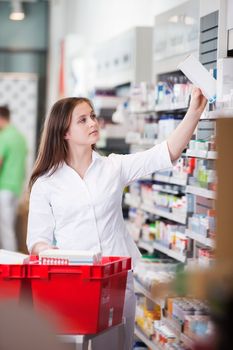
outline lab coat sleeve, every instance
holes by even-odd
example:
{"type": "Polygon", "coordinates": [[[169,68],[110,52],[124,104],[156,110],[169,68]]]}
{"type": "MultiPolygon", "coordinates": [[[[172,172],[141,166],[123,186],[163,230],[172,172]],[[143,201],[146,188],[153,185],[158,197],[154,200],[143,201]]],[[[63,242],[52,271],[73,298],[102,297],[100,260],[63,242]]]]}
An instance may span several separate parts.
{"type": "Polygon", "coordinates": [[[167,141],[163,141],[163,142],[145,151],[134,153],[136,154],[121,155],[121,175],[123,183],[125,186],[132,182],[145,176],[153,173],[159,170],[162,170],[173,167],[170,156],[167,144],[167,141]]]}
{"type": "Polygon", "coordinates": [[[52,245],[53,243],[53,234],[55,226],[55,222],[52,210],[48,196],[48,192],[46,189],[46,184],[39,178],[34,184],[32,188],[30,196],[29,209],[28,223],[27,236],[27,246],[30,253],[35,243],[41,242],[45,242],[52,245]]]}

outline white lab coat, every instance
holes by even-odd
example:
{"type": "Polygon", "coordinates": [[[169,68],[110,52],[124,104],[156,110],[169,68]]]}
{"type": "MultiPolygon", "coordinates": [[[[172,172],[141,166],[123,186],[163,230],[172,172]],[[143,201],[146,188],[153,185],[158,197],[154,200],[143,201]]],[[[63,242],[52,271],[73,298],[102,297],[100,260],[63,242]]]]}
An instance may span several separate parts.
{"type": "Polygon", "coordinates": [[[33,245],[38,242],[46,242],[52,245],[55,237],[57,248],[64,249],[95,250],[100,251],[106,256],[131,256],[135,264],[140,255],[139,250],[131,237],[127,232],[122,213],[122,199],[123,189],[131,182],[156,171],[167,168],[172,166],[166,141],[148,150],[128,155],[119,155],[113,154],[107,157],[101,156],[93,150],[92,161],[83,179],[70,167],[65,163],[51,176],[41,176],[33,185],[30,198],[27,240],[28,248],[30,252],[33,245]]]}
{"type": "MultiPolygon", "coordinates": [[[[171,167],[172,165],[166,141],[148,150],[128,155],[120,155],[112,154],[107,157],[101,156],[93,150],[92,157],[92,162],[85,174],[83,179],[70,167],[65,163],[59,167],[55,173],[50,176],[45,175],[37,179],[32,188],[30,198],[27,239],[27,244],[30,252],[35,243],[43,241],[53,245],[54,237],[58,248],[63,249],[96,250],[101,251],[104,256],[131,256],[134,264],[140,257],[140,253],[132,238],[127,232],[122,213],[122,196],[124,188],[133,181],[157,171],[171,167]]],[[[127,343],[132,343],[133,327],[135,308],[135,297],[133,291],[132,275],[128,280],[124,314],[128,324],[126,332],[128,338],[127,343]]],[[[104,348],[111,350],[109,343],[104,348]]],[[[102,345],[93,347],[101,349],[103,342],[102,345]]],[[[115,341],[112,339],[112,347],[115,341]]],[[[130,349],[130,344],[126,350],[130,349]]]]}

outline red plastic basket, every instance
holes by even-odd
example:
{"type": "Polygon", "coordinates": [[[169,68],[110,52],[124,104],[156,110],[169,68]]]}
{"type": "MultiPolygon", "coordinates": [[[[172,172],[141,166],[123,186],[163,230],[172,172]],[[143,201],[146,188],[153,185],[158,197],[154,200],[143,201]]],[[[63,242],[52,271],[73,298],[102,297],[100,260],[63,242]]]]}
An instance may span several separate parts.
{"type": "Polygon", "coordinates": [[[23,283],[26,276],[26,266],[24,265],[6,265],[0,264],[0,300],[2,301],[6,299],[11,299],[17,302],[19,302],[21,295],[23,283]]]}
{"type": "Polygon", "coordinates": [[[32,296],[34,309],[41,312],[55,316],[59,334],[95,334],[107,328],[120,323],[122,320],[127,274],[131,267],[131,259],[126,257],[104,257],[100,264],[88,266],[75,266],[43,265],[33,264],[28,266],[28,278],[31,279],[32,296]]]}

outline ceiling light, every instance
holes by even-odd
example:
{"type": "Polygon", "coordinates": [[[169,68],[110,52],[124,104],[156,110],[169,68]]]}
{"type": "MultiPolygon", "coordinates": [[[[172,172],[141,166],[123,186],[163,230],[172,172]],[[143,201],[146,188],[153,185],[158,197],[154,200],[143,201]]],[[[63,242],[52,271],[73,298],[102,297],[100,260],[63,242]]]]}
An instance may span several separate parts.
{"type": "Polygon", "coordinates": [[[12,9],[9,18],[12,20],[17,20],[15,21],[22,20],[25,18],[25,13],[24,13],[21,1],[17,0],[13,0],[12,2],[11,0],[11,7],[12,9]]]}

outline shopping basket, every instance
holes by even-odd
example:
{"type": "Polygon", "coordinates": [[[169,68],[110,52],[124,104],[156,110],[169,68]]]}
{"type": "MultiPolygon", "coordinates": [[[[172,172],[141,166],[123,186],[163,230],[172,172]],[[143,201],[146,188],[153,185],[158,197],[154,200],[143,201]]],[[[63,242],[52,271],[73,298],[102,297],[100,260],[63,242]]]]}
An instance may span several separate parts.
{"type": "Polygon", "coordinates": [[[37,312],[44,313],[48,316],[51,315],[56,321],[58,333],[63,334],[96,334],[112,326],[122,322],[122,317],[128,269],[131,270],[131,259],[127,257],[103,257],[101,263],[93,265],[41,265],[34,262],[28,265],[27,278],[31,280],[32,300],[34,308],[37,312]]]}
{"type": "Polygon", "coordinates": [[[0,301],[3,302],[8,299],[12,301],[18,302],[21,300],[22,296],[22,292],[25,287],[24,284],[26,276],[26,265],[8,265],[0,264],[0,301]]]}

